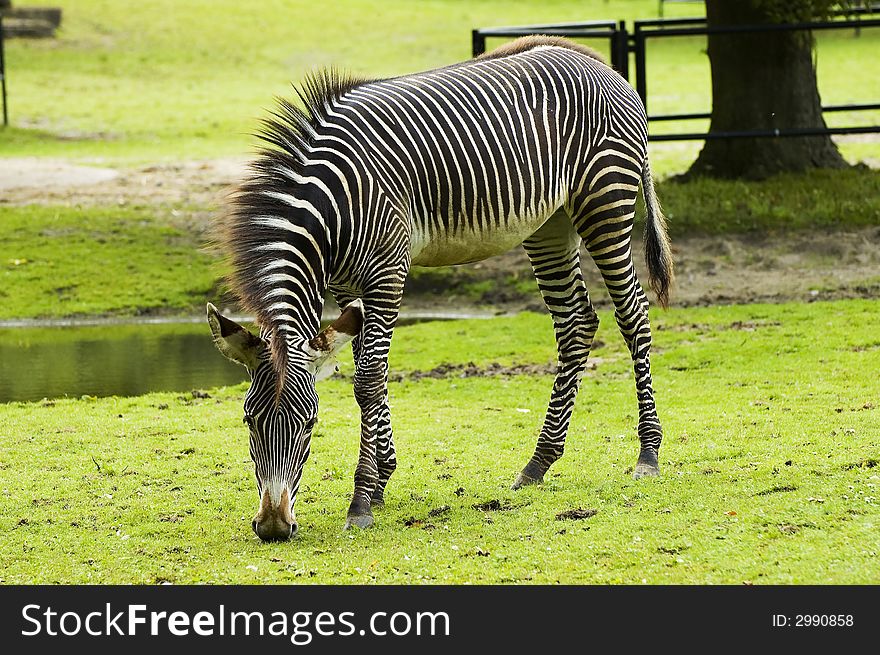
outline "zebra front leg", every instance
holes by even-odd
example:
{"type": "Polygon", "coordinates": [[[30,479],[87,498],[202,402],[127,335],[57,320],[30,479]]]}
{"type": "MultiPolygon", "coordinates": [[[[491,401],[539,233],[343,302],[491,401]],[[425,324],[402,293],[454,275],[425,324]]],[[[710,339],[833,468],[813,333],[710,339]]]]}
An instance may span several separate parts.
{"type": "MultiPolygon", "coordinates": [[[[375,456],[377,472],[377,478],[375,487],[371,496],[371,507],[384,507],[384,494],[387,484],[397,465],[396,455],[391,424],[391,417],[386,394],[385,400],[378,412],[375,430],[375,456]]],[[[357,363],[359,356],[359,344],[353,344],[353,352],[357,363]]]]}
{"type": "Polygon", "coordinates": [[[385,486],[396,464],[392,438],[387,388],[387,361],[393,329],[398,315],[400,299],[398,293],[395,301],[388,302],[389,294],[378,294],[379,300],[373,301],[368,297],[364,297],[365,319],[360,338],[354,383],[355,397],[361,411],[361,436],[359,457],[354,476],[354,490],[345,525],[346,530],[352,526],[366,528],[374,523],[371,509],[376,498],[381,502],[385,486]]]}
{"type": "Polygon", "coordinates": [[[371,497],[371,507],[384,507],[384,494],[387,484],[397,465],[396,455],[391,424],[390,410],[386,396],[386,401],[377,425],[376,446],[376,457],[378,476],[376,486],[371,497]]]}
{"type": "Polygon", "coordinates": [[[566,214],[558,211],[542,228],[522,244],[529,257],[541,294],[553,320],[558,352],[557,371],[547,411],[534,454],[512,485],[513,490],[525,485],[541,482],[548,468],[562,456],[566,437],[581,378],[586,369],[588,357],[598,325],[598,318],[592,306],[582,276],[579,255],[580,239],[566,214]]]}
{"type": "MultiPolygon", "coordinates": [[[[371,496],[371,507],[384,507],[384,492],[390,478],[397,466],[396,454],[391,423],[391,417],[386,395],[385,401],[379,412],[375,429],[376,439],[375,456],[378,475],[375,488],[371,496]]],[[[356,364],[359,360],[360,352],[360,342],[357,338],[352,344],[354,360],[356,364]]]]}
{"type": "MultiPolygon", "coordinates": [[[[386,403],[384,409],[379,415],[376,430],[376,449],[375,453],[378,475],[376,486],[371,497],[371,507],[379,507],[384,506],[384,491],[391,476],[395,469],[397,464],[390,417],[390,410],[386,403]]],[[[333,296],[340,308],[345,307],[357,298],[355,296],[338,290],[333,296]]],[[[353,358],[356,368],[360,358],[360,336],[353,338],[351,343],[353,358]]]]}

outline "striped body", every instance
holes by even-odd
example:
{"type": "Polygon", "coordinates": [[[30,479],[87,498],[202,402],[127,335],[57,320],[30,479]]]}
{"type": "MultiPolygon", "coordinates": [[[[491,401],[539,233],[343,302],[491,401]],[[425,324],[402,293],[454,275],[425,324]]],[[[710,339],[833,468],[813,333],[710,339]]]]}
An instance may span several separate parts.
{"type": "Polygon", "coordinates": [[[361,450],[348,522],[368,525],[396,463],[387,397],[387,356],[409,266],[438,266],[479,261],[523,244],[529,256],[542,294],[554,322],[559,350],[559,370],[537,450],[515,485],[539,480],[561,452],[580,378],[584,371],[597,323],[581,274],[578,251],[583,243],[605,278],[622,333],[633,355],[639,401],[643,473],[654,469],[661,436],[654,407],[648,358],[647,302],[632,267],[630,236],[639,184],[644,190],[649,214],[646,245],[653,286],[664,303],[671,274],[670,249],[648,169],[644,110],[632,87],[592,53],[557,38],[525,39],[482,58],[423,73],[373,82],[346,81],[327,75],[309,80],[302,92],[306,112],[284,102],[262,136],[276,147],[264,150],[232,200],[222,239],[234,271],[231,281],[244,306],[257,316],[264,346],[254,364],[254,380],[245,403],[248,416],[261,418],[252,429],[252,452],[278,452],[277,461],[255,461],[262,508],[295,501],[316,408],[314,378],[344,334],[354,339],[355,395],[362,411],[361,450]],[[344,307],[359,299],[358,311],[343,312],[344,325],[331,328],[333,339],[317,331],[327,291],[344,307]]]}
{"type": "Polygon", "coordinates": [[[394,179],[394,200],[406,208],[412,223],[412,264],[429,266],[466,263],[506,252],[536,231],[558,208],[566,206],[592,155],[596,153],[603,138],[615,137],[595,130],[602,123],[619,133],[612,125],[612,101],[628,103],[628,110],[641,105],[630,87],[603,63],[572,50],[556,47],[550,67],[543,47],[511,57],[470,62],[434,72],[371,84],[352,91],[344,101],[376,130],[376,143],[385,145],[380,160],[391,164],[375,171],[377,179],[394,179]],[[602,90],[588,99],[591,88],[602,90]]]}

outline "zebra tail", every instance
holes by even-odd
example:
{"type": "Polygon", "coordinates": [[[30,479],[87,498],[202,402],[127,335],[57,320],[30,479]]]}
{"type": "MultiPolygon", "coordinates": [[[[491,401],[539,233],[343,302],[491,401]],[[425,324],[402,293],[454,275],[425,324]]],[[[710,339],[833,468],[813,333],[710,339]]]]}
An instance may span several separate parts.
{"type": "Polygon", "coordinates": [[[654,187],[649,164],[646,157],[642,172],[642,185],[647,214],[645,230],[645,253],[650,285],[657,297],[659,304],[664,308],[668,307],[669,295],[669,289],[674,276],[673,272],[674,266],[670,243],[667,231],[666,220],[662,212],[654,187]]]}

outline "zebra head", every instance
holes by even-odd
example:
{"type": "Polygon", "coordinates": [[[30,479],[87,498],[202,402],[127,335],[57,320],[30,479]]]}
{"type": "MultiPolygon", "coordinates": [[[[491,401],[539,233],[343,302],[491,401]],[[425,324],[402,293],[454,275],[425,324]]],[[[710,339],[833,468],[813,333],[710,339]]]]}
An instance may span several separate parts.
{"type": "Polygon", "coordinates": [[[286,369],[279,374],[272,362],[270,343],[271,336],[264,332],[258,337],[237,323],[221,315],[212,304],[208,303],[207,314],[215,345],[229,359],[246,367],[252,381],[244,401],[244,421],[250,433],[250,452],[254,465],[260,505],[252,524],[254,532],[264,541],[288,540],[298,529],[294,511],[294,505],[304,466],[310,452],[311,435],[317,419],[318,399],[314,383],[336,371],[335,354],[359,332],[363,319],[363,308],[359,300],[346,307],[338,319],[310,340],[288,340],[286,369]]]}

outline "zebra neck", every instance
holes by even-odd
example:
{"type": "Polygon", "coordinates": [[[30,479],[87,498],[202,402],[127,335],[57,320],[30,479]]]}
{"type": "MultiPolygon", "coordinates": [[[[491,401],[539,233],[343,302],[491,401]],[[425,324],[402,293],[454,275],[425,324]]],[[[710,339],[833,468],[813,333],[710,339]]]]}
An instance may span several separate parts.
{"type": "Polygon", "coordinates": [[[309,339],[315,336],[319,329],[324,300],[328,284],[327,257],[307,248],[299,249],[288,241],[273,241],[266,245],[274,256],[264,266],[264,273],[263,315],[274,331],[282,331],[288,339],[309,339]]]}
{"type": "Polygon", "coordinates": [[[263,188],[259,191],[261,203],[258,213],[250,217],[248,238],[254,273],[250,287],[253,292],[252,300],[262,325],[287,340],[313,338],[318,331],[333,260],[333,234],[321,206],[302,194],[263,188]]]}

